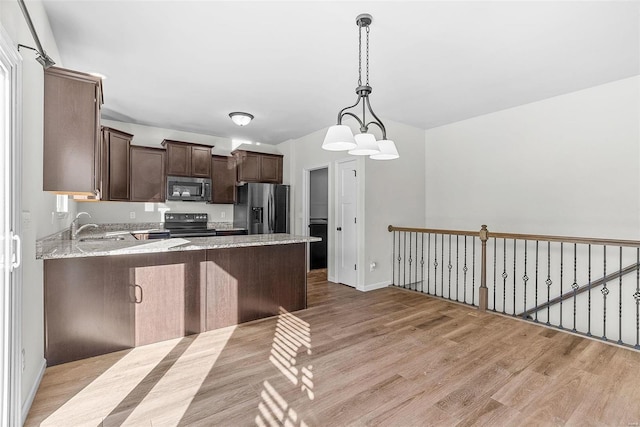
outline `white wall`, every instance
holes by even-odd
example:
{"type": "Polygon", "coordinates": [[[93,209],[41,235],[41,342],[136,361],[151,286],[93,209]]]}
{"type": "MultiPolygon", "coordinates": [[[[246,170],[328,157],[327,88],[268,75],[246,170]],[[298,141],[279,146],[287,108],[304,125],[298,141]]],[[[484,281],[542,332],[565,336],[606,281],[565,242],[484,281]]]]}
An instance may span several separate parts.
{"type": "Polygon", "coordinates": [[[279,145],[278,149],[285,154],[285,173],[292,187],[292,202],[293,234],[308,235],[307,225],[303,221],[303,170],[328,166],[329,195],[328,254],[329,277],[331,281],[335,265],[334,231],[336,227],[334,220],[335,204],[336,169],[335,162],[347,158],[355,158],[360,179],[358,204],[359,232],[358,261],[361,269],[358,278],[358,288],[363,290],[370,289],[390,283],[392,271],[392,251],[391,234],[387,230],[388,224],[401,225],[411,224],[418,226],[424,224],[424,130],[392,122],[385,122],[388,136],[395,141],[400,153],[400,159],[389,161],[377,161],[361,156],[350,156],[345,152],[333,152],[322,150],[321,146],[326,132],[325,128],[295,140],[291,140],[279,145]],[[369,266],[371,262],[376,262],[377,268],[370,272],[369,266]]]}
{"type": "Polygon", "coordinates": [[[633,239],[640,239],[640,77],[636,76],[596,87],[482,116],[426,131],[426,227],[477,230],[485,223],[493,231],[633,239]]]}
{"type": "Polygon", "coordinates": [[[425,153],[424,130],[393,122],[385,121],[388,137],[395,142],[400,155],[399,159],[388,161],[367,160],[366,165],[365,209],[366,217],[366,240],[364,266],[365,274],[365,287],[372,288],[391,283],[393,250],[392,234],[387,229],[389,225],[399,226],[420,227],[424,223],[425,189],[425,176],[424,159],[425,153]],[[374,261],[378,267],[371,271],[370,265],[374,261]]]}
{"type": "MultiPolygon", "coordinates": [[[[35,259],[35,240],[68,227],[68,218],[52,219],[56,204],[55,196],[42,191],[43,167],[43,69],[35,59],[35,53],[29,50],[20,49],[23,60],[22,134],[23,138],[22,152],[23,159],[22,170],[23,252],[22,256],[23,262],[22,342],[25,355],[25,368],[22,374],[22,401],[24,405],[37,382],[44,362],[43,277],[43,263],[35,259]]],[[[0,1],[0,21],[14,43],[35,46],[17,1],[0,1]]],[[[28,1],[27,7],[44,49],[60,66],[60,57],[41,1],[28,1]]],[[[70,206],[72,212],[75,206],[70,206]]]]}

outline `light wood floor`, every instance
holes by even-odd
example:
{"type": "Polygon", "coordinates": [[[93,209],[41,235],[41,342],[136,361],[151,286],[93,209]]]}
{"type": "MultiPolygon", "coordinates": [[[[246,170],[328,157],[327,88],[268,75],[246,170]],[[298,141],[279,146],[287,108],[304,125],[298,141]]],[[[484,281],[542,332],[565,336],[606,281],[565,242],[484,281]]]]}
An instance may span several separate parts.
{"type": "Polygon", "coordinates": [[[300,426],[381,425],[396,426],[427,425],[509,425],[640,425],[640,353],[519,321],[391,287],[364,293],[325,280],[321,273],[309,276],[309,309],[269,319],[53,367],[47,370],[25,425],[60,426],[228,426],[277,425],[300,426]]]}

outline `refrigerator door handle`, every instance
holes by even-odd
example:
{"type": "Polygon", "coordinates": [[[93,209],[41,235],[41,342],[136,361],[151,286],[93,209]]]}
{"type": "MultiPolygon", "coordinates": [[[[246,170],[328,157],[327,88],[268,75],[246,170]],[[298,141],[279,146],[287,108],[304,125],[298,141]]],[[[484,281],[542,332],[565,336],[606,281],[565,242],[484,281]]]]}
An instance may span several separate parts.
{"type": "Polygon", "coordinates": [[[272,191],[271,196],[271,202],[272,210],[270,220],[271,220],[270,229],[271,227],[271,232],[274,233],[275,231],[275,220],[276,210],[274,193],[272,191]]]}

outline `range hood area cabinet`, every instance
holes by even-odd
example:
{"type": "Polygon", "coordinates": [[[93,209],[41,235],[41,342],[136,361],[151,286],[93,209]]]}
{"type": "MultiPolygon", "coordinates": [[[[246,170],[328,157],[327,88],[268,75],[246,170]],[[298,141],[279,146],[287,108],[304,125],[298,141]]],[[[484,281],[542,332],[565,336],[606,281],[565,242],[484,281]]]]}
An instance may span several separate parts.
{"type": "Polygon", "coordinates": [[[115,201],[129,201],[130,197],[130,148],[133,135],[127,133],[119,130],[107,127],[102,127],[102,146],[103,150],[102,161],[102,173],[103,195],[102,200],[115,201]]]}
{"type": "Polygon", "coordinates": [[[130,201],[135,202],[164,202],[166,194],[166,181],[165,164],[166,150],[162,149],[139,146],[130,146],[130,168],[131,186],[130,201]]]}
{"type": "Polygon", "coordinates": [[[237,182],[246,182],[271,183],[282,184],[283,178],[283,155],[269,154],[245,151],[246,150],[237,150],[231,153],[236,160],[237,178],[237,182]]]}
{"type": "Polygon", "coordinates": [[[211,146],[201,145],[178,141],[164,139],[161,144],[167,149],[166,168],[166,174],[170,176],[178,176],[193,177],[210,178],[211,172],[211,146]]]}
{"type": "Polygon", "coordinates": [[[88,74],[56,67],[51,67],[44,70],[44,127],[43,150],[43,190],[57,193],[100,198],[102,191],[101,178],[101,145],[100,112],[103,101],[102,84],[100,78],[88,74]]]}

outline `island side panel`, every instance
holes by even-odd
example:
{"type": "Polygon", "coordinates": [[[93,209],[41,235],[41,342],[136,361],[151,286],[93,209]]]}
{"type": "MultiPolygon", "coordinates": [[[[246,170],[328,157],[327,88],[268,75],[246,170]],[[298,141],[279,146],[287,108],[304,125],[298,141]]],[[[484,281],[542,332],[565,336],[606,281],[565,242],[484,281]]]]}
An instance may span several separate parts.
{"type": "Polygon", "coordinates": [[[206,329],[210,330],[280,314],[281,307],[288,312],[306,308],[305,243],[289,244],[207,250],[207,288],[206,329]]]}

